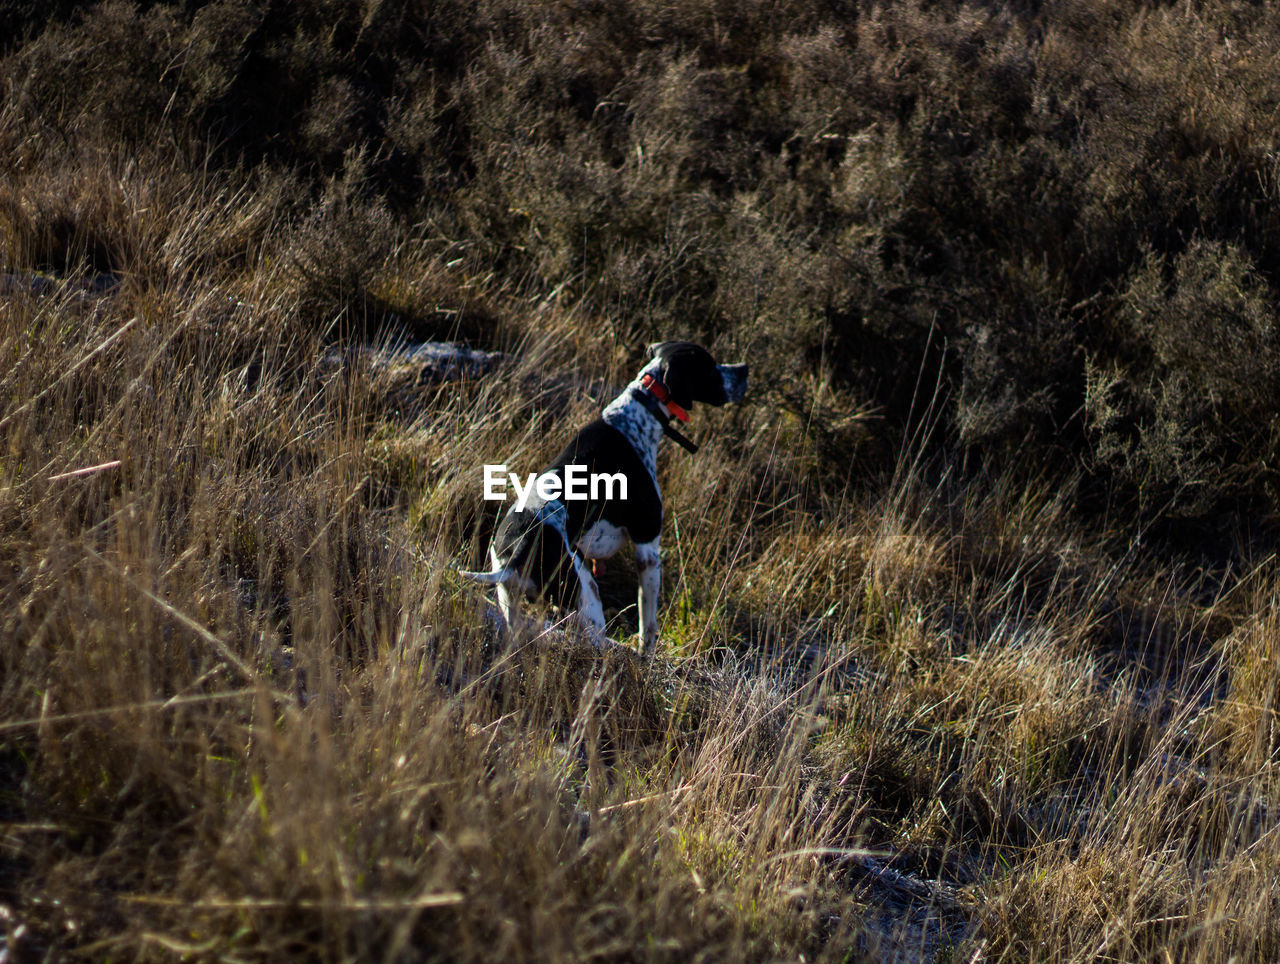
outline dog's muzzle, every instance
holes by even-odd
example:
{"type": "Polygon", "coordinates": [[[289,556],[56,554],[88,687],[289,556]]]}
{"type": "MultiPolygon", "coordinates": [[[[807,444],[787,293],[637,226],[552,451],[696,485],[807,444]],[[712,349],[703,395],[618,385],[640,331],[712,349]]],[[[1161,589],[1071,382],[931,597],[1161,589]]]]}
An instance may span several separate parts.
{"type": "Polygon", "coordinates": [[[748,381],[748,365],[744,363],[732,365],[718,365],[717,369],[721,376],[725,396],[728,403],[735,403],[740,401],[746,396],[748,381]]]}

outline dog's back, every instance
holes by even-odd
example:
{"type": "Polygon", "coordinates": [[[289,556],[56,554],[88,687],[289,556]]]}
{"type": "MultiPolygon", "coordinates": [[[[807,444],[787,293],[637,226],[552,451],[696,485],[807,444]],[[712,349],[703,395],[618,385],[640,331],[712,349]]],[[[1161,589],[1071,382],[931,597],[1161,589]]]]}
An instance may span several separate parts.
{"type": "Polygon", "coordinates": [[[646,542],[660,536],[662,521],[662,503],[656,482],[631,443],[622,432],[602,419],[597,419],[579,431],[548,469],[563,478],[566,466],[584,466],[588,476],[621,476],[626,478],[625,497],[621,487],[584,501],[576,500],[567,503],[569,542],[573,545],[601,521],[627,531],[633,542],[646,542]]]}
{"type": "Polygon", "coordinates": [[[539,593],[558,605],[571,605],[577,591],[570,552],[580,542],[607,539],[615,532],[635,542],[647,542],[660,536],[663,512],[657,485],[632,445],[621,432],[599,418],[581,429],[541,476],[554,475],[564,483],[567,466],[584,467],[586,476],[604,475],[625,477],[625,485],[611,486],[587,500],[544,500],[532,491],[523,507],[514,505],[504,514],[493,543],[498,557],[521,578],[526,591],[539,593]]]}

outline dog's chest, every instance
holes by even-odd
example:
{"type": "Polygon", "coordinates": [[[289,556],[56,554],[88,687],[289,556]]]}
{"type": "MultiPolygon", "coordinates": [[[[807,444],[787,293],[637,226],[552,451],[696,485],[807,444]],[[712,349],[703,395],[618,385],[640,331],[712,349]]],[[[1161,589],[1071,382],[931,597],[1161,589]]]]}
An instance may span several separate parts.
{"type": "Polygon", "coordinates": [[[629,538],[627,530],[602,519],[590,526],[577,542],[577,546],[582,555],[591,559],[604,559],[612,557],[625,545],[629,538]]]}

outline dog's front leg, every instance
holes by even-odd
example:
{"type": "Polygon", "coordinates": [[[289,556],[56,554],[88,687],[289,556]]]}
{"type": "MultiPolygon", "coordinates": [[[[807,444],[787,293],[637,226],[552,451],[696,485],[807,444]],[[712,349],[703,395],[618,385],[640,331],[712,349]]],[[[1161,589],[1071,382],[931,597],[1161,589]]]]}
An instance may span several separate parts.
{"type": "Polygon", "coordinates": [[[598,586],[590,569],[577,554],[571,552],[570,554],[579,586],[579,603],[577,614],[579,622],[585,626],[597,647],[603,646],[605,638],[605,619],[602,601],[598,586]]]}
{"type": "Polygon", "coordinates": [[[656,649],[658,634],[658,607],[661,579],[661,566],[659,550],[659,538],[649,542],[635,545],[635,559],[638,576],[638,605],[643,643],[643,651],[646,656],[652,656],[656,649]]]}

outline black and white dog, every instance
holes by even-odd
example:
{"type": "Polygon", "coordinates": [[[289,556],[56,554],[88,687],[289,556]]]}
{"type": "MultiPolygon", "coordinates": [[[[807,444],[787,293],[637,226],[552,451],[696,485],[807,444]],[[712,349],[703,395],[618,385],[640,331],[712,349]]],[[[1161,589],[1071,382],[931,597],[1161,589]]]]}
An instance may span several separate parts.
{"type": "MultiPolygon", "coordinates": [[[[652,655],[657,644],[662,500],[657,479],[657,448],[665,433],[693,453],[698,447],[670,426],[673,418],[687,422],[687,411],[697,402],[718,406],[741,400],[746,394],[748,365],[718,365],[707,350],[691,342],[664,342],[649,346],[650,363],[604,410],[601,417],[582,429],[538,479],[554,476],[563,484],[568,466],[583,466],[588,474],[626,475],[626,498],[609,488],[601,499],[542,499],[531,486],[524,505],[510,507],[500,524],[490,554],[493,571],[461,573],[478,582],[497,586],[500,607],[509,626],[514,624],[518,594],[541,595],[576,614],[599,641],[605,628],[604,609],[593,572],[596,562],[615,555],[628,539],[633,543],[638,574],[638,606],[645,655],[652,655]]],[[[557,483],[543,489],[564,491],[557,483]]]]}

